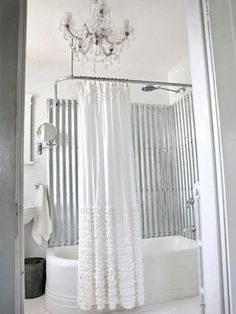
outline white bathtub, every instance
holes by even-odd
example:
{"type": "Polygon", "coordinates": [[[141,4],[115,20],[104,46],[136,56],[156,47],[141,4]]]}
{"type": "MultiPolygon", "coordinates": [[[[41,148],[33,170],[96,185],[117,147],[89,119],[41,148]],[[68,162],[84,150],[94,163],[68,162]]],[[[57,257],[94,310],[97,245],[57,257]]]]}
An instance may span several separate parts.
{"type": "MultiPolygon", "coordinates": [[[[145,304],[155,304],[198,295],[197,253],[197,245],[195,241],[179,236],[166,237],[150,239],[146,239],[142,241],[144,264],[145,298],[145,304]]],[[[85,313],[90,314],[101,313],[110,313],[110,311],[98,311],[84,312],[80,310],[77,305],[77,255],[78,247],[74,246],[49,248],[47,252],[47,271],[46,294],[46,306],[49,311],[54,314],[75,314],[85,313]]]]}

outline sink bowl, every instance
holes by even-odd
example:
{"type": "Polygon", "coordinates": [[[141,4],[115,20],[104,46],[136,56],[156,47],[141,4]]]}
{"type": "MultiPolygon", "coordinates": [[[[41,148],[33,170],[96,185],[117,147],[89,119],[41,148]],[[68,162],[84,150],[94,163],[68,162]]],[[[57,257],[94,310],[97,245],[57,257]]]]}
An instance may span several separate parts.
{"type": "Polygon", "coordinates": [[[30,222],[35,216],[37,212],[37,209],[35,205],[30,205],[32,206],[25,206],[24,209],[24,224],[26,224],[30,222]]]}

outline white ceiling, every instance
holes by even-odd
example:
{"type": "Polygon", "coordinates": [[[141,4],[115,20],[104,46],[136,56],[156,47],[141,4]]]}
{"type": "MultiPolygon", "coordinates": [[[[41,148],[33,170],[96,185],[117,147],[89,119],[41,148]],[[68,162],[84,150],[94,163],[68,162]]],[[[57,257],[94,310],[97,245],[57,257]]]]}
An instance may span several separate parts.
{"type": "MultiPolygon", "coordinates": [[[[125,49],[121,58],[121,64],[114,67],[125,69],[139,69],[140,71],[166,73],[175,65],[188,56],[188,48],[186,26],[184,0],[110,0],[113,22],[119,26],[124,18],[128,17],[135,30],[135,34],[136,38],[128,50],[125,49]]],[[[69,52],[68,43],[62,38],[62,34],[58,30],[60,18],[68,11],[72,12],[77,26],[80,26],[85,21],[90,18],[89,4],[89,0],[28,0],[28,20],[27,43],[27,57],[28,63],[44,64],[62,66],[66,63],[69,63],[69,52]]]]}

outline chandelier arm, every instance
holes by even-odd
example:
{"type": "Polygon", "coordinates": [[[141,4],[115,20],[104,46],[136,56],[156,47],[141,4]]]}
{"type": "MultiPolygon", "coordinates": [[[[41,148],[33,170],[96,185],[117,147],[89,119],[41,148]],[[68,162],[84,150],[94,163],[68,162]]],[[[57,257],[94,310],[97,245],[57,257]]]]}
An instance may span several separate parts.
{"type": "Polygon", "coordinates": [[[107,35],[103,35],[102,37],[107,41],[107,43],[113,46],[117,43],[115,42],[110,41],[107,35]]]}
{"type": "Polygon", "coordinates": [[[116,45],[120,45],[125,42],[125,40],[129,37],[125,37],[123,38],[122,38],[116,41],[115,43],[116,45]]]}
{"type": "Polygon", "coordinates": [[[86,39],[89,35],[93,35],[93,33],[89,31],[89,29],[86,23],[84,23],[84,27],[86,28],[87,34],[86,35],[86,39]]]}
{"type": "Polygon", "coordinates": [[[102,36],[107,42],[108,43],[113,46],[118,45],[120,45],[125,42],[126,38],[125,37],[120,39],[113,42],[109,40],[109,38],[105,35],[102,36]]]}
{"type": "Polygon", "coordinates": [[[66,26],[65,26],[68,33],[69,33],[70,37],[74,39],[82,40],[84,39],[74,34],[73,33],[70,29],[69,25],[68,25],[66,26]]]}
{"type": "Polygon", "coordinates": [[[101,47],[103,52],[105,55],[106,56],[108,57],[112,55],[113,53],[113,51],[110,51],[109,53],[105,51],[105,48],[103,47],[101,47]]]}

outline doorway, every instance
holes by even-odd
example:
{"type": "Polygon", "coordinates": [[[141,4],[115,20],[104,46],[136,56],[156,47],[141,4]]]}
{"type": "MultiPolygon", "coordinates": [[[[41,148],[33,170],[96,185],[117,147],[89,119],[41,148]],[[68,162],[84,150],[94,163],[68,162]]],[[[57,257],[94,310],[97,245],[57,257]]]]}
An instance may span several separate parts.
{"type": "MultiPolygon", "coordinates": [[[[213,138],[209,137],[209,140],[212,141],[212,139],[213,138]]],[[[206,280],[203,282],[206,282],[207,278],[203,279],[206,280]]],[[[216,251],[218,257],[218,252],[216,249],[216,251]]],[[[215,209],[214,205],[212,208],[215,209]]],[[[216,232],[216,228],[215,230],[211,230],[214,231],[216,232]]],[[[209,115],[209,112],[206,113],[209,115]]],[[[212,248],[212,244],[210,247],[212,248]]],[[[212,278],[208,278],[209,280],[212,278]]],[[[209,127],[208,131],[210,129],[209,127]]],[[[211,170],[212,172],[214,171],[212,170],[211,170]]],[[[212,156],[212,151],[211,154],[212,156]]],[[[203,242],[204,244],[204,239],[203,242]]],[[[199,13],[200,13],[200,12],[199,11],[199,13]]],[[[198,17],[199,19],[199,16],[198,17]]],[[[202,114],[203,114],[203,113],[202,112],[202,114]]],[[[208,142],[208,144],[209,144],[209,143],[208,142]]],[[[209,194],[208,195],[209,197],[209,194]]],[[[216,222],[217,224],[217,221],[216,222]]],[[[204,230],[204,227],[203,228],[204,230]]],[[[219,248],[218,247],[218,249],[219,249],[219,248]]],[[[216,266],[217,266],[217,265],[216,264],[216,266]]],[[[219,274],[219,271],[218,272],[219,274]]],[[[219,279],[219,281],[220,281],[220,280],[219,279]]],[[[218,286],[219,286],[219,285],[218,284],[218,286]]],[[[219,291],[218,290],[218,292],[219,292],[219,291]]],[[[209,293],[209,295],[210,295],[210,294],[209,293]]],[[[207,300],[207,299],[206,298],[206,300],[207,300]]],[[[212,305],[213,307],[213,304],[212,305]]],[[[221,307],[221,306],[220,305],[220,307],[221,307]]],[[[219,309],[219,308],[218,307],[218,309],[219,309]]]]}

